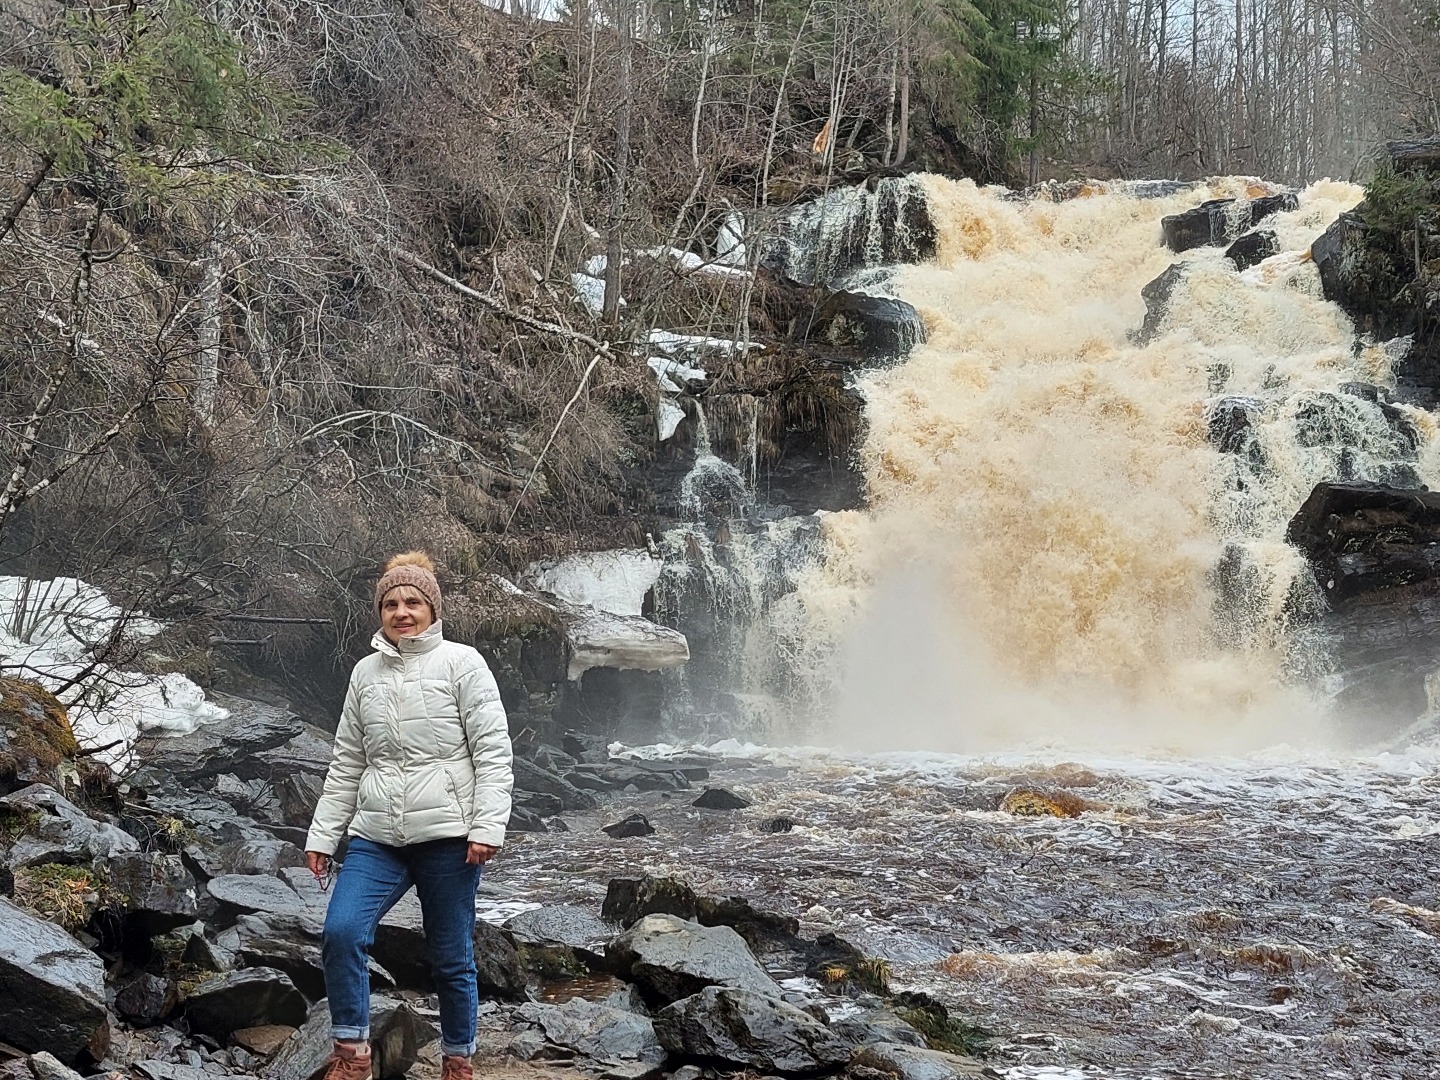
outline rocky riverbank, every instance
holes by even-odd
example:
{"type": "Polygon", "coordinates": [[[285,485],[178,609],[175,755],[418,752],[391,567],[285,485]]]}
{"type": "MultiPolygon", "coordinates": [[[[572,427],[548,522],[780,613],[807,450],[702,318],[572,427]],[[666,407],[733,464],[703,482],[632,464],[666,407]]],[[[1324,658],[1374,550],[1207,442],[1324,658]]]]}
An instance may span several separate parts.
{"type": "MultiPolygon", "coordinates": [[[[311,1080],[329,1049],[319,944],[328,895],[303,868],[302,834],[330,756],[326,734],[281,707],[229,699],[230,717],[185,736],[152,741],[141,749],[142,767],[119,783],[81,767],[62,712],[44,690],[10,680],[0,719],[0,1073],[9,1080],[66,1080],[77,1075],[139,1080],[201,1080],[209,1075],[311,1080]]],[[[484,1061],[500,1070],[544,1072],[550,1061],[605,1080],[689,1080],[733,1074],[933,1077],[993,1075],[969,1055],[975,1034],[930,997],[890,992],[886,966],[835,934],[801,935],[798,921],[741,897],[699,895],[681,879],[643,876],[613,878],[599,908],[518,900],[513,887],[485,882],[475,938],[483,1001],[484,1061]]],[[[617,761],[593,741],[575,737],[566,748],[522,743],[513,831],[565,830],[568,813],[601,814],[615,796],[638,792],[732,811],[748,801],[721,789],[698,789],[716,760],[617,761]]],[[[438,1031],[417,901],[409,895],[382,922],[372,954],[377,1077],[428,1076],[438,1031]]],[[[653,832],[643,814],[617,814],[613,837],[653,832]]]]}

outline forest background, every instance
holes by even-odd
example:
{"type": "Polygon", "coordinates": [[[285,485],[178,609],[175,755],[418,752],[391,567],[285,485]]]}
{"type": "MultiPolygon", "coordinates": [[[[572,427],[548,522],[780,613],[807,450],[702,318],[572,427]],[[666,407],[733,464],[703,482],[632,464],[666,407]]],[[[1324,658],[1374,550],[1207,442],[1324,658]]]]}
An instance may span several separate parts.
{"type": "MultiPolygon", "coordinates": [[[[780,338],[764,274],[708,274],[728,225],[742,228],[752,269],[764,234],[789,207],[835,186],[921,169],[1020,187],[1051,179],[1252,174],[1291,183],[1356,173],[1378,139],[1440,134],[1440,3],[1435,0],[598,0],[510,0],[506,8],[455,0],[0,0],[0,460],[0,572],[31,578],[82,576],[178,628],[163,662],[202,679],[220,649],[300,673],[351,648],[366,620],[365,590],[383,553],[421,543],[441,556],[453,591],[452,632],[482,638],[534,617],[492,576],[574,548],[645,544],[657,509],[642,476],[675,449],[656,440],[656,382],[632,344],[656,327],[747,340],[780,338]],[[593,308],[578,300],[570,275],[589,264],[604,284],[593,308]]],[[[711,388],[756,375],[737,360],[712,372],[711,388]]],[[[20,636],[33,612],[23,599],[5,617],[20,636]]]]}

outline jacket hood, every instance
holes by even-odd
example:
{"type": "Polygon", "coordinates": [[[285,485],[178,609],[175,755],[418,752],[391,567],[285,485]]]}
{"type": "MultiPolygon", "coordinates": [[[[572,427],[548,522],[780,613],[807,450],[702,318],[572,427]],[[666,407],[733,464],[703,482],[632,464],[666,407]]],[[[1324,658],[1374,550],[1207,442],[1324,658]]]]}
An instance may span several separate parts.
{"type": "Polygon", "coordinates": [[[372,647],[386,656],[397,658],[407,655],[414,655],[428,652],[434,649],[443,641],[442,622],[437,620],[419,635],[401,638],[398,644],[391,642],[382,630],[377,630],[371,640],[372,647]]]}

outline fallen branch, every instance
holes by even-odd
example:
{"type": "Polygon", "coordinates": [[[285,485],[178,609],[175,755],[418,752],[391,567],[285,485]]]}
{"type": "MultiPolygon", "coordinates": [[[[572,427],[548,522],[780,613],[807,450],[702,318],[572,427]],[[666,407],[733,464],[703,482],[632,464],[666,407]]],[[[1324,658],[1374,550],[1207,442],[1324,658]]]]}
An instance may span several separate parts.
{"type": "Polygon", "coordinates": [[[398,248],[390,248],[397,259],[457,292],[461,295],[480,304],[501,317],[539,332],[554,335],[583,344],[598,354],[615,360],[619,359],[612,350],[609,342],[602,342],[591,336],[558,324],[516,312],[502,302],[479,291],[448,275],[411,252],[398,248]]]}

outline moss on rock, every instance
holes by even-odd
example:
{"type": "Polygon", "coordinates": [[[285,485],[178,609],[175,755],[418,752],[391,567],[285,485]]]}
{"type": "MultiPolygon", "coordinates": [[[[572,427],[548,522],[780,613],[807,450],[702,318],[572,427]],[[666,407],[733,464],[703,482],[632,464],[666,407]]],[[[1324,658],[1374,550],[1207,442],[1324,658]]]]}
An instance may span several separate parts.
{"type": "Polygon", "coordinates": [[[0,677],[0,793],[34,782],[48,783],[58,788],[62,786],[60,774],[63,765],[76,757],[79,747],[65,709],[54,695],[36,683],[14,678],[0,677]]]}

